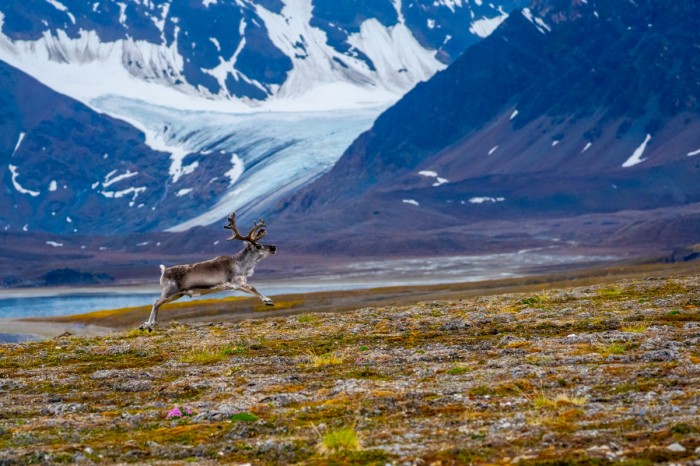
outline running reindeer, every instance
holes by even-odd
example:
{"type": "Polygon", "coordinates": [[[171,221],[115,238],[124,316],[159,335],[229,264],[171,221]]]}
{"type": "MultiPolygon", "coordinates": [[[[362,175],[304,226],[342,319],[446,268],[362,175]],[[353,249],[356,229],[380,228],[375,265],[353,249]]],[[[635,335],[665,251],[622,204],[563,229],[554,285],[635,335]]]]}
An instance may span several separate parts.
{"type": "Polygon", "coordinates": [[[176,300],[185,295],[192,297],[227,290],[238,290],[258,296],[267,305],[274,306],[273,301],[259,292],[252,286],[247,283],[246,279],[253,274],[255,265],[261,260],[271,254],[276,254],[276,245],[263,245],[257,243],[267,233],[263,219],[257,221],[245,237],[240,234],[236,225],[236,215],[234,211],[228,218],[228,224],[223,228],[232,229],[232,234],[226,241],[237,239],[244,242],[245,248],[233,256],[220,256],[210,260],[192,264],[178,265],[170,267],[160,266],[161,270],[160,284],[162,288],[161,296],[154,303],[148,320],[138,328],[142,330],[148,329],[150,332],[155,327],[158,310],[162,305],[176,300]]]}

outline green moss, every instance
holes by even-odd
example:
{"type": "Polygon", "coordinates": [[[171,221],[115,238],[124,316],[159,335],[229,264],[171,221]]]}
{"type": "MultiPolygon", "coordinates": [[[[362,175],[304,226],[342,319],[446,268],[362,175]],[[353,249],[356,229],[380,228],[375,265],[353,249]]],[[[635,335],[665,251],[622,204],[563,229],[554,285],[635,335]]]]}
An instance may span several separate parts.
{"type": "Polygon", "coordinates": [[[670,429],[672,433],[677,434],[684,435],[692,433],[697,431],[694,427],[686,423],[680,423],[673,425],[670,429]]]}
{"type": "Polygon", "coordinates": [[[238,347],[232,347],[228,345],[223,347],[213,347],[209,348],[205,347],[193,348],[181,355],[178,359],[181,363],[196,364],[201,364],[205,365],[217,363],[228,359],[230,355],[235,354],[239,351],[238,347]]]}
{"type": "Polygon", "coordinates": [[[621,288],[614,286],[610,287],[606,287],[601,289],[597,291],[597,296],[608,299],[611,298],[616,298],[622,296],[624,292],[621,288]]]}
{"type": "Polygon", "coordinates": [[[462,366],[456,366],[446,371],[447,374],[452,375],[460,375],[468,372],[470,370],[466,367],[462,366]]]}
{"type": "Polygon", "coordinates": [[[521,304],[527,305],[531,305],[538,304],[542,302],[541,298],[538,296],[530,296],[532,297],[525,298],[520,301],[521,304]]]}
{"type": "Polygon", "coordinates": [[[258,420],[260,418],[254,414],[246,412],[241,412],[232,415],[228,418],[232,421],[249,422],[253,422],[258,420]]]}
{"type": "Polygon", "coordinates": [[[318,317],[311,314],[302,314],[297,317],[298,322],[303,323],[315,323],[319,321],[318,317]]]}

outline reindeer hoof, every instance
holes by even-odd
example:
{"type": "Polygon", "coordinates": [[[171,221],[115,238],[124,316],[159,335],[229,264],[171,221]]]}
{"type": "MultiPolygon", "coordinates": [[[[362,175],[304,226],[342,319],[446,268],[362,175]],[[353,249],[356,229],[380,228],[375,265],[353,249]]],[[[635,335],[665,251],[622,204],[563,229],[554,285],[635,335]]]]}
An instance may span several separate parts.
{"type": "Polygon", "coordinates": [[[147,330],[150,332],[152,332],[153,328],[155,325],[155,323],[145,322],[138,328],[141,330],[147,330]]]}
{"type": "Polygon", "coordinates": [[[263,302],[265,303],[264,304],[268,306],[273,306],[275,305],[273,301],[271,300],[267,300],[263,302]]]}

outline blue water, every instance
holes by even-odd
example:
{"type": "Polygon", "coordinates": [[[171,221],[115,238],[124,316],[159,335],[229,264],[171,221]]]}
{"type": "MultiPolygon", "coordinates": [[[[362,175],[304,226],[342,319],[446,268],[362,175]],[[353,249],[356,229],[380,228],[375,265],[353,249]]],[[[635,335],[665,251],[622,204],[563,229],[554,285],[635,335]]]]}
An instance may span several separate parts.
{"type": "Polygon", "coordinates": [[[62,315],[79,314],[97,310],[149,305],[158,297],[157,293],[149,292],[147,293],[133,293],[129,294],[113,293],[108,293],[81,295],[50,296],[7,298],[0,299],[0,318],[39,317],[62,315]]]}

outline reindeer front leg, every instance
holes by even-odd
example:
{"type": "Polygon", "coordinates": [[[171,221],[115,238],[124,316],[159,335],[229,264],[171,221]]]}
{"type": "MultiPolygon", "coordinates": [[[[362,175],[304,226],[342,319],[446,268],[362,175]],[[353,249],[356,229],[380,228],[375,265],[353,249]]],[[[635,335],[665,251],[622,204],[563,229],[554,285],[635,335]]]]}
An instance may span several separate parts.
{"type": "Polygon", "coordinates": [[[269,298],[260,293],[256,288],[246,283],[237,283],[235,284],[231,284],[231,289],[236,289],[247,293],[252,294],[260,298],[263,303],[269,306],[274,306],[274,302],[269,298]]]}
{"type": "Polygon", "coordinates": [[[165,292],[161,294],[161,297],[154,302],[150,315],[147,321],[142,324],[139,328],[141,330],[148,330],[150,333],[156,325],[156,320],[158,311],[161,306],[175,300],[179,298],[184,294],[180,293],[177,293],[169,295],[165,292]]]}

